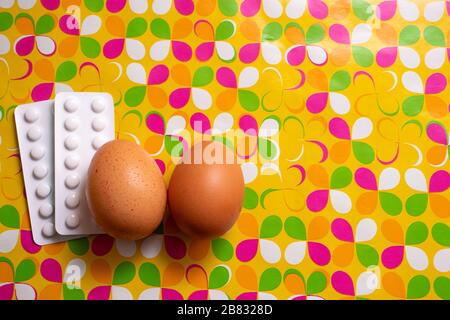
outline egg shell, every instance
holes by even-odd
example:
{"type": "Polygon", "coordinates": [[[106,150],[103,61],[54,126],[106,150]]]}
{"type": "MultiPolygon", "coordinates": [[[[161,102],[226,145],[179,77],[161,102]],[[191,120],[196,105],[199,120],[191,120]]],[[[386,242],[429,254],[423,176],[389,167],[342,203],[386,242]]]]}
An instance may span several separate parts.
{"type": "Polygon", "coordinates": [[[115,140],[105,144],[96,152],[89,167],[86,188],[87,201],[91,212],[97,224],[107,233],[116,238],[131,240],[141,239],[151,234],[160,224],[165,212],[167,192],[162,175],[155,161],[139,146],[133,142],[121,140],[115,140]]]}

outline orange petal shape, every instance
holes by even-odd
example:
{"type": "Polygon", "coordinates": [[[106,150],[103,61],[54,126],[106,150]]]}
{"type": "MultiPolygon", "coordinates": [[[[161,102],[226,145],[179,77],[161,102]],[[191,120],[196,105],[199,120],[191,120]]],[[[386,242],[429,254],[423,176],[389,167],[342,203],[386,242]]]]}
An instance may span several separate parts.
{"type": "Polygon", "coordinates": [[[41,300],[57,300],[61,299],[62,288],[62,284],[58,283],[56,284],[51,284],[47,286],[39,292],[38,297],[41,300]]]}
{"type": "Polygon", "coordinates": [[[191,32],[193,28],[193,26],[191,20],[186,18],[182,18],[178,20],[177,20],[173,26],[172,40],[173,39],[182,39],[188,36],[191,32]]]}
{"type": "Polygon", "coordinates": [[[259,42],[261,39],[261,34],[260,29],[256,22],[252,20],[246,20],[241,23],[240,28],[242,35],[248,40],[252,42],[259,42]]]}
{"type": "Polygon", "coordinates": [[[303,280],[299,275],[293,273],[287,275],[284,280],[285,285],[288,291],[292,293],[297,295],[306,293],[304,281],[303,280]]]}
{"type": "Polygon", "coordinates": [[[310,181],[316,186],[320,188],[327,189],[329,188],[329,176],[325,168],[320,165],[316,164],[312,165],[308,168],[307,176],[310,181]]]}
{"type": "Polygon", "coordinates": [[[332,2],[332,3],[330,7],[330,14],[333,19],[337,20],[341,20],[345,18],[350,13],[351,5],[350,1],[348,0],[339,0],[332,2]]]}
{"type": "Polygon", "coordinates": [[[210,240],[208,239],[192,239],[188,250],[189,254],[190,257],[195,260],[200,260],[207,256],[207,255],[209,251],[210,244],[210,240]]]}
{"type": "Polygon", "coordinates": [[[429,164],[436,165],[440,164],[444,161],[448,151],[448,146],[438,145],[430,148],[427,153],[427,159],[429,164]]]}
{"type": "Polygon", "coordinates": [[[375,210],[377,206],[378,200],[378,192],[376,191],[369,191],[361,194],[357,200],[356,206],[359,213],[367,215],[368,214],[372,214],[375,210]]]}
{"type": "Polygon", "coordinates": [[[194,25],[195,33],[198,37],[204,40],[209,41],[214,41],[214,29],[212,25],[208,21],[204,20],[200,20],[194,25]]]}
{"type": "Polygon", "coordinates": [[[376,29],[376,33],[377,35],[386,45],[391,46],[397,46],[398,42],[397,33],[394,27],[393,27],[389,24],[386,23],[382,23],[378,29],[376,29]]]}
{"type": "Polygon", "coordinates": [[[148,99],[152,105],[156,108],[162,108],[167,105],[167,101],[168,101],[166,92],[161,88],[153,86],[149,86],[147,91],[147,95],[148,99]]]}
{"type": "Polygon", "coordinates": [[[184,269],[182,265],[176,262],[171,262],[166,268],[163,273],[162,278],[162,286],[164,287],[168,287],[173,286],[181,282],[184,277],[184,269]]]}
{"type": "Polygon", "coordinates": [[[206,271],[201,266],[197,265],[191,265],[186,272],[186,278],[189,283],[190,284],[195,287],[201,289],[207,289],[208,287],[208,277],[206,271]]]}
{"type": "Polygon", "coordinates": [[[308,240],[317,240],[323,238],[328,232],[329,228],[329,224],[328,219],[322,216],[318,216],[314,218],[313,218],[309,224],[308,227],[307,236],[308,240]]]}
{"type": "Polygon", "coordinates": [[[328,78],[325,72],[321,70],[316,68],[311,70],[307,73],[307,79],[309,84],[316,89],[320,90],[321,91],[328,91],[328,78]]]}
{"type": "Polygon", "coordinates": [[[197,13],[201,16],[207,16],[213,13],[213,12],[216,7],[216,0],[198,0],[196,4],[197,13]]]}
{"type": "Polygon", "coordinates": [[[352,261],[354,256],[354,244],[352,243],[343,243],[345,244],[338,245],[333,252],[333,261],[335,265],[341,267],[345,267],[349,265],[352,261]]]}
{"type": "Polygon", "coordinates": [[[342,66],[346,65],[349,61],[351,56],[351,47],[348,45],[340,45],[333,49],[330,53],[330,62],[336,66],[342,66]]]}
{"type": "Polygon", "coordinates": [[[258,289],[258,282],[257,277],[253,269],[249,266],[245,265],[242,265],[237,268],[236,273],[236,277],[239,284],[244,288],[248,290],[255,291],[258,289]]]}
{"type": "Polygon", "coordinates": [[[98,259],[97,259],[92,262],[90,267],[93,278],[98,282],[102,284],[108,284],[111,282],[112,278],[112,271],[110,266],[106,260],[98,259]]]}
{"type": "Polygon", "coordinates": [[[305,38],[303,30],[295,26],[291,26],[286,29],[285,34],[286,38],[291,42],[295,44],[304,44],[305,42],[305,38]]]}
{"type": "Polygon", "coordinates": [[[24,35],[34,35],[35,30],[33,21],[29,18],[25,16],[20,16],[22,17],[17,18],[15,22],[17,30],[24,35]]]}
{"type": "Polygon", "coordinates": [[[332,161],[338,164],[341,164],[345,162],[349,157],[351,150],[351,141],[346,140],[344,141],[340,141],[334,144],[330,149],[330,157],[332,161]]]}
{"type": "Polygon", "coordinates": [[[125,36],[125,31],[126,29],[125,24],[123,19],[119,17],[114,15],[110,15],[106,20],[106,28],[109,32],[112,35],[119,38],[124,38],[125,36]]]}
{"type": "Polygon", "coordinates": [[[448,198],[444,196],[437,194],[430,194],[429,196],[430,206],[431,210],[439,217],[445,219],[450,217],[450,202],[448,198]]]}
{"type": "Polygon", "coordinates": [[[159,152],[160,151],[164,141],[164,136],[154,134],[147,138],[145,142],[144,143],[144,148],[147,152],[151,154],[155,154],[159,152]]]}
{"type": "Polygon", "coordinates": [[[52,82],[54,81],[55,73],[53,65],[51,61],[46,59],[37,60],[34,66],[34,71],[36,75],[43,80],[48,82],[52,82]]]}
{"type": "Polygon", "coordinates": [[[382,277],[382,285],[385,290],[390,294],[395,297],[400,299],[404,299],[406,295],[406,292],[405,285],[402,279],[397,273],[391,272],[386,272],[382,277]]]}
{"type": "Polygon", "coordinates": [[[0,261],[0,283],[3,283],[10,282],[14,281],[14,274],[13,270],[10,265],[6,262],[2,261],[0,261]]]}
{"type": "Polygon", "coordinates": [[[252,238],[258,238],[259,236],[259,232],[258,223],[255,217],[247,212],[242,212],[237,222],[239,230],[245,235],[252,238]]]}
{"type": "Polygon", "coordinates": [[[186,65],[182,64],[178,64],[174,66],[173,66],[171,70],[171,75],[173,80],[178,84],[182,86],[189,87],[191,86],[191,76],[189,68],[186,65]]]}
{"type": "Polygon", "coordinates": [[[235,89],[226,89],[218,94],[217,97],[217,105],[221,110],[226,111],[230,110],[235,104],[236,102],[237,94],[237,90],[235,89]]]}
{"type": "Polygon", "coordinates": [[[78,48],[79,44],[79,37],[77,36],[69,36],[61,41],[59,45],[58,44],[58,49],[61,56],[65,58],[72,57],[76,52],[78,48]]]}
{"type": "Polygon", "coordinates": [[[397,244],[404,244],[404,234],[403,230],[401,226],[397,221],[392,219],[388,219],[383,222],[381,226],[381,230],[385,238],[391,242],[397,244]]]}
{"type": "Polygon", "coordinates": [[[425,95],[425,104],[428,111],[430,113],[432,117],[437,118],[441,118],[447,115],[448,113],[448,108],[446,102],[442,100],[439,96],[431,95],[425,95]]]}

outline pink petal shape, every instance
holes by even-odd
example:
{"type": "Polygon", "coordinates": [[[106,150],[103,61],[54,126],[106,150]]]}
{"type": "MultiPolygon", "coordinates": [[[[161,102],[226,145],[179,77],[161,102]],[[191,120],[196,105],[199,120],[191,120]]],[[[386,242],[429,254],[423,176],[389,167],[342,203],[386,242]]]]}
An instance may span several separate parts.
{"type": "Polygon", "coordinates": [[[258,298],[258,293],[256,292],[244,292],[246,293],[241,293],[240,295],[236,297],[236,300],[257,300],[258,298]]]}
{"type": "Polygon", "coordinates": [[[328,15],[328,8],[324,1],[320,0],[308,0],[308,5],[310,13],[312,16],[318,19],[325,19],[328,15]]]}
{"type": "Polygon", "coordinates": [[[166,167],[164,162],[160,159],[155,159],[156,164],[157,164],[159,169],[160,169],[162,175],[164,175],[165,171],[166,171],[166,167]]]}
{"type": "Polygon", "coordinates": [[[169,102],[172,107],[178,109],[184,107],[188,102],[190,98],[191,92],[191,88],[179,88],[175,90],[170,94],[169,98],[169,102]]]}
{"type": "Polygon", "coordinates": [[[396,268],[402,263],[404,254],[404,246],[391,246],[384,250],[381,257],[383,265],[387,268],[392,269],[396,268]]]}
{"type": "Polygon", "coordinates": [[[393,65],[397,57],[397,53],[398,49],[397,47],[385,47],[387,48],[383,48],[377,52],[376,56],[376,60],[378,65],[385,68],[390,66],[393,65]]]}
{"type": "Polygon", "coordinates": [[[237,83],[236,76],[232,69],[231,69],[227,67],[222,67],[217,70],[216,74],[216,78],[219,83],[223,86],[227,88],[237,88],[237,83]]]}
{"type": "Polygon", "coordinates": [[[430,139],[435,142],[446,146],[448,144],[447,135],[446,131],[444,127],[436,123],[431,123],[427,128],[427,134],[430,139]]]}
{"type": "Polygon", "coordinates": [[[188,300],[208,300],[208,290],[199,290],[194,292],[189,296],[188,300]]]}
{"type": "Polygon", "coordinates": [[[13,299],[14,295],[15,287],[14,283],[5,283],[0,285],[0,301],[11,300],[13,299]]]}
{"type": "Polygon", "coordinates": [[[53,259],[50,258],[45,260],[41,263],[40,270],[40,272],[44,279],[51,282],[60,283],[62,282],[62,270],[61,266],[57,260],[53,259]]]}
{"type": "Polygon", "coordinates": [[[167,288],[162,288],[161,291],[161,299],[164,300],[183,300],[183,296],[177,291],[173,289],[167,288]]]}
{"type": "Polygon", "coordinates": [[[148,79],[147,81],[148,85],[158,85],[163,83],[168,80],[169,74],[169,70],[167,66],[162,64],[160,64],[152,68],[149,74],[148,79]]]}
{"type": "Polygon", "coordinates": [[[320,243],[314,242],[308,242],[308,249],[309,255],[312,261],[316,264],[320,266],[322,266],[327,265],[330,261],[331,255],[329,249],[324,245],[320,243]]]}
{"type": "Polygon", "coordinates": [[[165,249],[169,256],[173,258],[178,260],[183,258],[186,254],[186,245],[183,240],[182,241],[179,237],[165,235],[164,237],[165,249]]]}
{"type": "Polygon", "coordinates": [[[178,12],[183,15],[191,15],[194,9],[194,4],[192,0],[174,0],[175,6],[178,12]]]}
{"type": "Polygon", "coordinates": [[[96,287],[89,292],[87,299],[90,300],[109,300],[111,292],[111,286],[98,286],[100,287],[96,287]]]}
{"type": "Polygon", "coordinates": [[[214,48],[215,44],[214,42],[207,42],[199,45],[196,49],[196,55],[197,59],[201,61],[205,61],[209,60],[212,56],[214,52],[214,48]]]}
{"type": "Polygon", "coordinates": [[[103,256],[110,252],[114,244],[115,239],[110,236],[105,234],[101,234],[94,237],[92,241],[92,252],[97,256],[103,256]]]}
{"type": "Polygon", "coordinates": [[[349,223],[349,222],[344,219],[340,218],[336,218],[332,223],[331,228],[332,232],[337,239],[348,242],[354,242],[354,239],[352,227],[349,223]]]}
{"type": "Polygon", "coordinates": [[[244,0],[241,5],[240,8],[241,13],[246,17],[251,17],[255,15],[260,9],[261,5],[261,0],[244,0]]]}
{"type": "Polygon", "coordinates": [[[359,186],[367,190],[371,190],[376,191],[377,189],[377,183],[376,178],[373,172],[366,168],[361,168],[357,169],[355,173],[355,180],[359,186]]]}
{"type": "Polygon", "coordinates": [[[291,299],[293,300],[298,300],[302,301],[307,300],[307,296],[305,295],[301,295],[297,296],[295,296],[295,297],[291,299]]]}
{"type": "Polygon", "coordinates": [[[52,95],[54,87],[54,83],[40,83],[33,88],[31,94],[32,99],[34,102],[38,101],[49,100],[52,95]]]}
{"type": "Polygon", "coordinates": [[[60,5],[60,0],[41,0],[41,4],[44,5],[42,6],[49,10],[56,10],[60,5]]]}
{"type": "Polygon", "coordinates": [[[173,40],[172,43],[172,51],[175,57],[176,58],[180,61],[184,62],[189,61],[192,57],[192,50],[190,46],[184,42],[173,40]]]}
{"type": "Polygon", "coordinates": [[[334,41],[341,44],[350,44],[351,42],[349,33],[345,26],[341,24],[334,24],[330,27],[329,32],[330,38],[334,41]]]}
{"type": "Polygon", "coordinates": [[[21,244],[25,251],[29,253],[34,254],[40,251],[41,248],[42,247],[34,243],[32,236],[31,231],[27,230],[20,230],[21,244]]]}
{"type": "Polygon", "coordinates": [[[300,45],[294,47],[288,51],[286,58],[287,62],[292,66],[297,66],[301,64],[304,60],[306,55],[306,48],[304,45],[300,45]]]}
{"type": "Polygon", "coordinates": [[[250,115],[243,115],[239,120],[239,128],[244,131],[245,134],[256,136],[258,135],[258,124],[255,118],[250,115]]]}
{"type": "Polygon", "coordinates": [[[103,53],[106,58],[113,59],[117,58],[123,51],[124,47],[125,41],[124,39],[112,39],[105,44],[103,48],[103,53]]]}
{"type": "Polygon", "coordinates": [[[242,47],[241,48],[239,52],[239,57],[242,62],[248,64],[253,62],[258,58],[260,50],[260,44],[258,43],[249,43],[251,44],[247,44],[242,47]]]}
{"type": "Polygon", "coordinates": [[[35,43],[35,37],[34,35],[31,35],[20,38],[15,45],[15,49],[16,53],[20,56],[25,56],[31,53],[34,47],[35,43]]]}
{"type": "Polygon", "coordinates": [[[316,190],[309,194],[307,198],[307,205],[308,209],[314,212],[318,212],[324,209],[326,206],[328,202],[329,194],[329,190],[316,190]]]}
{"type": "Polygon", "coordinates": [[[350,140],[351,136],[350,129],[347,123],[341,118],[336,117],[336,118],[331,119],[329,123],[329,129],[331,134],[337,138],[346,140],[350,140]]]}
{"type": "Polygon", "coordinates": [[[320,93],[311,94],[313,95],[309,96],[306,102],[307,108],[309,112],[314,113],[319,113],[324,110],[327,104],[329,94],[326,92],[318,92],[320,93]]]}
{"type": "Polygon", "coordinates": [[[338,271],[332,274],[331,281],[333,287],[338,293],[349,296],[354,296],[355,294],[353,282],[351,277],[346,273],[342,271],[338,271]]]}
{"type": "Polygon", "coordinates": [[[194,131],[201,133],[210,133],[211,127],[209,119],[205,114],[199,112],[193,114],[190,119],[190,124],[194,131]]]}
{"type": "Polygon", "coordinates": [[[120,11],[124,8],[126,4],[126,0],[107,0],[106,5],[107,10],[112,13],[115,13],[120,11]]]}
{"type": "Polygon", "coordinates": [[[72,35],[80,35],[80,27],[77,19],[71,15],[63,15],[59,21],[59,26],[62,31],[67,34],[72,35]]]}
{"type": "Polygon", "coordinates": [[[378,18],[384,21],[391,19],[395,14],[397,7],[397,1],[393,1],[389,0],[390,1],[385,1],[381,3],[377,6],[376,13],[378,18]]]}
{"type": "Polygon", "coordinates": [[[447,190],[450,186],[450,175],[447,171],[443,170],[438,170],[440,171],[437,171],[431,176],[429,184],[429,191],[432,192],[443,192],[447,190]]]}
{"type": "Polygon", "coordinates": [[[258,243],[259,243],[258,239],[248,239],[239,243],[236,248],[236,256],[240,261],[245,262],[252,260],[256,255],[258,248],[258,243]]]}
{"type": "Polygon", "coordinates": [[[445,90],[447,83],[446,77],[443,74],[439,73],[434,73],[428,77],[425,87],[425,94],[437,94],[445,90]]]}
{"type": "Polygon", "coordinates": [[[149,114],[146,120],[146,124],[148,129],[153,132],[157,134],[164,135],[165,125],[164,120],[162,116],[156,113],[153,113],[149,114]]]}

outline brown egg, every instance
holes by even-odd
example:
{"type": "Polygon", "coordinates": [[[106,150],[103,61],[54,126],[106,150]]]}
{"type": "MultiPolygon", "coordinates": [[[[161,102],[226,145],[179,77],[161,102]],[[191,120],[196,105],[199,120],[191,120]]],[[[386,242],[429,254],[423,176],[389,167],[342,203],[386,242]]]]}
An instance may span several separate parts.
{"type": "Polygon", "coordinates": [[[95,153],[89,168],[86,187],[88,205],[98,225],[107,233],[116,238],[131,240],[141,239],[151,234],[159,225],[165,212],[166,204],[166,189],[161,172],[153,159],[139,146],[133,142],[120,140],[115,140],[105,144],[95,153]]]}
{"type": "Polygon", "coordinates": [[[243,203],[244,189],[244,182],[241,169],[234,159],[234,153],[219,142],[203,142],[195,145],[175,168],[169,184],[168,195],[169,209],[179,228],[185,233],[193,237],[211,237],[223,234],[229,230],[238,218],[243,203]]]}

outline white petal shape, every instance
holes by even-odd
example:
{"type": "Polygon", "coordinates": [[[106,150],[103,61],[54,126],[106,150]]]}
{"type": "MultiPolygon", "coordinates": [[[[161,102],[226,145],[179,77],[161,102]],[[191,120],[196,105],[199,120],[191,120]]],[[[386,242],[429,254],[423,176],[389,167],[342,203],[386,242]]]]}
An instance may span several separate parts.
{"type": "Polygon", "coordinates": [[[0,35],[0,54],[2,55],[8,53],[10,49],[10,44],[9,40],[5,35],[1,34],[0,35]]]}
{"type": "Polygon", "coordinates": [[[411,1],[407,0],[398,0],[398,7],[400,15],[407,21],[412,22],[412,21],[416,21],[419,17],[420,14],[419,9],[416,4],[411,1]]]}
{"type": "Polygon", "coordinates": [[[417,68],[420,64],[420,57],[418,53],[412,48],[406,47],[399,47],[399,54],[401,62],[408,68],[413,69],[417,68]]]}
{"type": "Polygon", "coordinates": [[[279,246],[273,241],[265,239],[260,239],[260,251],[263,259],[268,263],[276,263],[280,260],[281,256],[281,250],[279,246]]]}
{"type": "Polygon", "coordinates": [[[410,71],[406,72],[402,75],[402,81],[403,85],[408,91],[419,94],[423,94],[424,93],[424,89],[422,80],[419,75],[416,72],[410,71]]]}
{"type": "Polygon", "coordinates": [[[112,286],[111,289],[111,300],[133,300],[133,297],[131,293],[127,288],[118,286],[112,286]]]}
{"type": "Polygon", "coordinates": [[[15,291],[17,299],[18,300],[36,300],[37,295],[35,290],[31,285],[22,283],[16,283],[15,286],[15,291]]]}
{"type": "Polygon", "coordinates": [[[300,18],[304,14],[306,7],[307,0],[290,0],[286,7],[286,14],[289,18],[294,19],[300,18]]]}
{"type": "Polygon", "coordinates": [[[161,289],[159,288],[149,288],[151,289],[147,289],[140,293],[139,300],[160,300],[161,294],[161,289]]]}
{"type": "Polygon", "coordinates": [[[212,105],[212,97],[210,93],[206,90],[201,88],[192,88],[192,94],[193,102],[196,107],[201,110],[205,110],[209,109],[212,105]]]}
{"type": "Polygon", "coordinates": [[[98,31],[101,27],[101,20],[98,16],[94,15],[89,15],[83,20],[80,32],[81,35],[91,35],[97,33],[98,31]]]}
{"type": "Polygon", "coordinates": [[[345,192],[338,190],[330,190],[330,197],[331,203],[335,211],[342,214],[348,213],[351,209],[352,207],[352,203],[350,198],[345,192]]]}
{"type": "Polygon", "coordinates": [[[126,257],[132,257],[136,252],[136,242],[134,241],[129,240],[117,239],[116,242],[116,246],[117,250],[121,256],[126,257]]]}
{"type": "Polygon", "coordinates": [[[372,35],[372,29],[370,25],[362,23],[363,24],[359,24],[353,29],[351,39],[351,43],[354,44],[361,44],[365,43],[369,41],[372,35]]]}
{"type": "Polygon", "coordinates": [[[165,59],[168,56],[170,48],[170,44],[171,44],[170,40],[161,40],[156,42],[155,42],[150,49],[150,58],[154,60],[155,61],[161,61],[165,59]]]}
{"type": "Polygon", "coordinates": [[[282,15],[283,11],[283,7],[281,4],[279,0],[263,0],[263,8],[266,15],[270,18],[278,18],[282,15]]]}
{"type": "Polygon", "coordinates": [[[219,134],[224,133],[231,129],[233,126],[234,121],[233,116],[229,113],[223,112],[216,116],[213,126],[213,133],[215,134],[219,134]]]}
{"type": "Polygon", "coordinates": [[[126,39],[125,41],[126,47],[126,51],[129,57],[134,60],[140,60],[144,58],[145,56],[145,46],[139,40],[133,39],[126,39]]]}
{"type": "Polygon", "coordinates": [[[36,36],[36,43],[38,51],[42,54],[47,56],[51,55],[55,52],[56,48],[56,44],[53,39],[50,38],[46,36],[36,36]]]}
{"type": "Polygon", "coordinates": [[[398,170],[394,168],[385,168],[381,173],[379,179],[379,190],[390,190],[396,187],[400,182],[400,174],[398,170]]]}
{"type": "Polygon", "coordinates": [[[18,4],[21,9],[25,9],[26,10],[30,9],[35,6],[36,0],[18,0],[18,4]]]}
{"type": "Polygon", "coordinates": [[[427,181],[425,176],[422,171],[416,168],[409,168],[405,173],[405,180],[408,186],[414,190],[422,192],[427,192],[427,181]]]}
{"type": "Polygon", "coordinates": [[[330,105],[333,110],[336,114],[342,115],[347,114],[350,110],[350,102],[346,96],[340,93],[335,92],[331,92],[329,93],[330,101],[330,105]]]}
{"type": "Polygon", "coordinates": [[[274,65],[279,64],[282,59],[282,54],[279,48],[273,44],[267,43],[262,43],[261,46],[262,56],[265,61],[269,64],[274,65]]]}
{"type": "Polygon", "coordinates": [[[141,252],[143,256],[149,259],[153,258],[157,256],[161,250],[163,242],[163,236],[161,235],[151,235],[142,242],[141,247],[141,252]]]}
{"type": "Polygon", "coordinates": [[[258,174],[258,169],[256,165],[254,163],[250,162],[246,162],[246,163],[241,164],[241,169],[244,179],[245,184],[251,183],[251,182],[255,180],[258,174]]]}
{"type": "Polygon", "coordinates": [[[375,291],[378,287],[378,284],[380,280],[376,274],[376,273],[368,271],[364,271],[366,272],[362,272],[358,278],[356,285],[356,296],[364,296],[369,295],[375,291]]]}
{"type": "Polygon", "coordinates": [[[449,272],[450,270],[450,249],[449,248],[440,250],[435,254],[433,264],[434,262],[434,267],[440,272],[449,272]]]}
{"type": "Polygon", "coordinates": [[[69,285],[76,285],[74,284],[80,285],[81,280],[85,274],[86,270],[86,264],[84,260],[77,258],[72,260],[71,260],[67,265],[64,271],[64,275],[63,278],[64,282],[68,284],[69,285]]]}
{"type": "Polygon", "coordinates": [[[162,15],[166,14],[170,9],[172,4],[172,0],[153,0],[152,9],[155,14],[162,15]]]}
{"type": "Polygon", "coordinates": [[[369,241],[373,239],[377,232],[377,226],[376,222],[372,219],[368,218],[365,218],[360,221],[357,226],[356,231],[355,241],[358,242],[362,242],[369,241]]]}
{"type": "Polygon", "coordinates": [[[425,6],[424,15],[424,16],[426,20],[431,22],[435,22],[440,20],[444,14],[446,5],[445,1],[432,1],[425,6]]]}
{"type": "Polygon", "coordinates": [[[258,300],[277,300],[277,298],[272,294],[265,292],[258,292],[258,300]]]}
{"type": "Polygon", "coordinates": [[[434,48],[427,52],[425,56],[425,65],[430,69],[435,70],[441,68],[445,62],[447,48],[443,48],[439,47],[438,48],[434,48]]]}
{"type": "Polygon", "coordinates": [[[373,126],[372,122],[369,118],[365,117],[360,117],[362,118],[357,119],[354,124],[352,128],[352,131],[351,136],[353,140],[365,139],[365,138],[369,137],[372,132],[373,128],[373,126]]]}
{"type": "Polygon", "coordinates": [[[224,41],[217,41],[215,44],[218,56],[223,60],[228,61],[232,60],[233,59],[235,55],[235,51],[233,46],[229,43],[224,41]]]}
{"type": "Polygon", "coordinates": [[[11,8],[13,6],[14,2],[14,0],[0,0],[0,8],[11,8]]]}
{"type": "Polygon", "coordinates": [[[209,299],[212,300],[229,300],[228,296],[222,291],[218,290],[209,290],[209,299]]]}
{"type": "Polygon", "coordinates": [[[407,260],[412,268],[415,270],[422,271],[428,268],[428,258],[425,252],[421,249],[416,247],[411,246],[407,246],[405,247],[406,251],[406,256],[407,260]]]}
{"type": "Polygon", "coordinates": [[[313,295],[308,295],[307,298],[307,300],[320,301],[325,300],[324,298],[319,296],[313,295]]]}
{"type": "Polygon", "coordinates": [[[17,243],[19,235],[19,230],[8,230],[1,233],[0,234],[0,253],[7,253],[12,251],[15,247],[17,243]]]}
{"type": "Polygon", "coordinates": [[[290,243],[286,248],[285,250],[284,257],[287,263],[292,265],[296,265],[302,262],[305,256],[306,250],[306,242],[304,241],[298,241],[296,242],[290,243]]]}
{"type": "Polygon", "coordinates": [[[129,79],[133,82],[139,84],[145,85],[147,82],[147,77],[146,72],[144,68],[141,64],[137,63],[132,63],[127,66],[127,68],[126,73],[129,79]]]}
{"type": "Polygon", "coordinates": [[[134,13],[140,14],[145,13],[148,9],[148,0],[130,0],[129,3],[129,5],[131,9],[134,13]]]}
{"type": "Polygon", "coordinates": [[[313,63],[316,65],[322,65],[326,63],[328,56],[327,57],[327,52],[322,47],[314,45],[307,45],[306,48],[308,57],[311,61],[313,63]]]}
{"type": "Polygon", "coordinates": [[[251,87],[257,83],[259,78],[259,74],[258,70],[254,67],[245,67],[241,72],[239,76],[238,83],[238,87],[241,88],[247,88],[251,87]]]}
{"type": "Polygon", "coordinates": [[[258,134],[261,137],[271,137],[275,135],[279,132],[279,123],[275,119],[271,118],[264,120],[260,127],[260,130],[258,134]]]}
{"type": "Polygon", "coordinates": [[[186,122],[185,118],[179,115],[176,115],[171,117],[167,123],[166,127],[166,131],[165,134],[168,135],[176,135],[178,134],[186,128],[186,122]]]}

